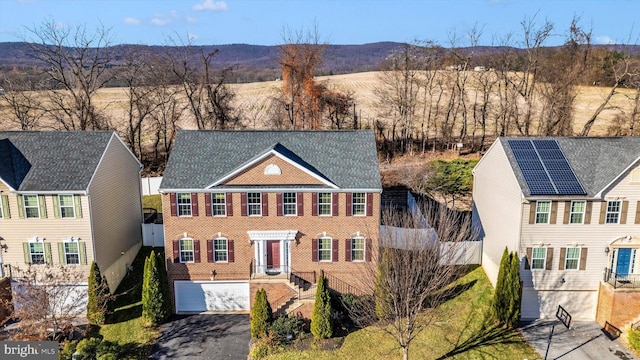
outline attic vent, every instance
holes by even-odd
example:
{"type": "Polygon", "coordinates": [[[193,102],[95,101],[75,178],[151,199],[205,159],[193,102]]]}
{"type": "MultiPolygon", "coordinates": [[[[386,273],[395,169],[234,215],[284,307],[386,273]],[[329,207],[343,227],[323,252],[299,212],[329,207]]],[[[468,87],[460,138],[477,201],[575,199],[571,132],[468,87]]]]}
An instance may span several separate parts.
{"type": "Polygon", "coordinates": [[[264,171],[264,175],[281,175],[282,171],[281,170],[278,166],[274,164],[271,164],[266,166],[264,171]]]}

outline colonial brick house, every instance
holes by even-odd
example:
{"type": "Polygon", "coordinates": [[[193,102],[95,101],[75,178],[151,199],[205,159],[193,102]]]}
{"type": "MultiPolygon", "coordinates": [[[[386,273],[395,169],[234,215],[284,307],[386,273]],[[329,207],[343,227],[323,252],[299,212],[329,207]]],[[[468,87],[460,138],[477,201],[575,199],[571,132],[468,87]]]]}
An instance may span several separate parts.
{"type": "Polygon", "coordinates": [[[72,266],[88,275],[89,266],[95,259],[113,292],[125,275],[142,244],[141,222],[142,216],[140,177],[141,164],[114,131],[55,132],[51,131],[0,131],[0,272],[6,277],[19,275],[18,269],[25,269],[30,266],[42,266],[46,264],[72,266]]]}
{"type": "Polygon", "coordinates": [[[344,292],[361,290],[362,281],[368,281],[366,268],[375,260],[377,252],[381,187],[374,134],[370,131],[179,131],[160,188],[163,200],[167,271],[176,312],[249,310],[251,298],[258,288],[266,288],[271,305],[307,306],[300,302],[305,291],[313,288],[321,270],[327,275],[334,290],[344,292]]]}
{"type": "Polygon", "coordinates": [[[595,320],[604,326],[607,322],[621,329],[640,318],[640,191],[640,137],[613,138],[561,138],[498,138],[474,169],[473,212],[475,225],[483,241],[482,266],[495,286],[501,255],[506,246],[511,251],[517,251],[521,258],[522,304],[522,319],[553,318],[559,305],[566,309],[575,319],[595,320]]]}

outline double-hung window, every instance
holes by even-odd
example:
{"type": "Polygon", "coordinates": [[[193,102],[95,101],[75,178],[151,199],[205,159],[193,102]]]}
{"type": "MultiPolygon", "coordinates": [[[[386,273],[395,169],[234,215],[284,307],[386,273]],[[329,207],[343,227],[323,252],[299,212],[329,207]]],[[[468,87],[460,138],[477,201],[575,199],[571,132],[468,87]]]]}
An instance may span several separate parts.
{"type": "Polygon", "coordinates": [[[570,207],[571,205],[570,212],[570,224],[583,224],[584,222],[584,218],[586,203],[586,201],[572,201],[570,207]]]}
{"type": "Polygon", "coordinates": [[[543,201],[536,201],[536,205],[535,222],[537,224],[548,224],[550,219],[551,207],[551,201],[545,200],[543,201]]]}
{"type": "Polygon", "coordinates": [[[40,218],[40,208],[39,199],[38,195],[23,195],[24,206],[25,216],[27,218],[40,218]]]}
{"type": "Polygon", "coordinates": [[[622,201],[618,200],[612,200],[607,202],[606,207],[605,224],[618,224],[620,220],[621,206],[622,201]]]}
{"type": "Polygon", "coordinates": [[[565,262],[565,266],[564,269],[569,270],[578,270],[579,268],[579,264],[580,258],[581,248],[577,247],[572,247],[574,248],[566,248],[565,262]]]}
{"type": "Polygon", "coordinates": [[[323,216],[331,216],[332,214],[332,194],[330,193],[319,193],[318,196],[318,215],[323,216]]]}
{"type": "Polygon", "coordinates": [[[191,193],[177,193],[176,197],[177,203],[177,208],[178,216],[191,216],[192,214],[191,193]]]}
{"type": "Polygon", "coordinates": [[[228,260],[228,243],[227,239],[223,238],[217,238],[215,239],[214,240],[214,261],[217,262],[227,262],[228,260]]]}
{"type": "Polygon", "coordinates": [[[45,248],[43,242],[29,242],[29,255],[31,264],[41,265],[46,263],[45,258],[45,248]]]}
{"type": "Polygon", "coordinates": [[[293,216],[297,215],[297,204],[296,202],[297,194],[292,192],[283,193],[282,199],[283,201],[283,215],[287,216],[288,215],[293,216]]]}
{"type": "Polygon", "coordinates": [[[544,270],[546,265],[546,260],[547,248],[543,247],[534,247],[532,250],[531,269],[534,270],[544,270]]]}
{"type": "Polygon", "coordinates": [[[4,199],[2,194],[0,192],[0,219],[4,218],[4,205],[3,203],[4,199]]]}
{"type": "Polygon", "coordinates": [[[63,242],[64,252],[64,257],[66,265],[76,265],[80,264],[79,242],[63,242]]]}
{"type": "Polygon", "coordinates": [[[352,196],[352,215],[357,216],[362,216],[366,215],[366,194],[364,193],[353,193],[352,196]]]}
{"type": "Polygon", "coordinates": [[[61,218],[76,218],[75,210],[74,195],[58,195],[58,200],[60,215],[61,218]]]}
{"type": "Polygon", "coordinates": [[[212,209],[212,215],[215,216],[226,216],[226,194],[224,193],[212,193],[211,195],[212,209]]]}
{"type": "Polygon", "coordinates": [[[194,262],[194,244],[193,239],[180,239],[179,242],[180,262],[185,263],[190,262],[194,262]]]}
{"type": "Polygon", "coordinates": [[[351,239],[351,261],[364,261],[365,259],[365,239],[362,237],[355,237],[351,239]]]}
{"type": "Polygon", "coordinates": [[[328,261],[328,262],[332,261],[332,238],[328,237],[323,237],[318,239],[318,261],[328,261]]]}
{"type": "Polygon", "coordinates": [[[257,192],[259,193],[247,193],[247,212],[249,216],[261,216],[262,212],[261,195],[261,193],[257,192]]]}

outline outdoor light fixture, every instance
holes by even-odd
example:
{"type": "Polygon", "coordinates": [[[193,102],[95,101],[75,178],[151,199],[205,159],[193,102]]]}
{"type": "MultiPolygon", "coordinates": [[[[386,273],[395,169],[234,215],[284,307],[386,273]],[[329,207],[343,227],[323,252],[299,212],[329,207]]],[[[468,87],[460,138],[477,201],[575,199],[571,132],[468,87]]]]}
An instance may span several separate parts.
{"type": "Polygon", "coordinates": [[[606,247],[604,251],[605,251],[605,254],[608,254],[610,251],[609,247],[606,247]]]}

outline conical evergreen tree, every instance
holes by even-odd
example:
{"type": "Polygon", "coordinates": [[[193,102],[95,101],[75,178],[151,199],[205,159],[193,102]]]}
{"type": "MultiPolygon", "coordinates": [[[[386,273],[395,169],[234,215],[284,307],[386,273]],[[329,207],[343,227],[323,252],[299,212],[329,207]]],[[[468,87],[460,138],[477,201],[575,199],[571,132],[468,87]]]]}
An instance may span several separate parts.
{"type": "Polygon", "coordinates": [[[97,263],[94,261],[91,266],[88,281],[87,319],[89,324],[98,325],[104,324],[110,292],[105,278],[102,277],[97,263]]]}
{"type": "Polygon", "coordinates": [[[507,247],[505,247],[500,263],[499,271],[494,294],[493,302],[494,312],[498,322],[505,324],[506,319],[506,315],[509,305],[507,284],[509,277],[509,273],[511,266],[511,260],[507,247]]]}
{"type": "Polygon", "coordinates": [[[265,336],[269,327],[273,320],[273,316],[272,309],[268,301],[266,290],[261,288],[256,293],[253,306],[251,313],[251,337],[258,338],[265,336]]]}
{"type": "Polygon", "coordinates": [[[332,337],[332,311],[330,294],[326,279],[323,272],[321,272],[318,282],[315,300],[312,313],[311,324],[311,331],[315,339],[324,339],[332,337]]]}
{"type": "Polygon", "coordinates": [[[520,279],[519,258],[517,252],[510,255],[510,267],[508,285],[509,294],[508,295],[508,311],[505,323],[508,327],[513,328],[518,327],[521,315],[521,290],[520,279]]]}
{"type": "Polygon", "coordinates": [[[162,292],[162,288],[159,271],[157,265],[155,252],[153,250],[150,255],[145,260],[145,264],[142,293],[142,317],[149,323],[153,325],[159,324],[167,318],[165,299],[162,292]]]}

